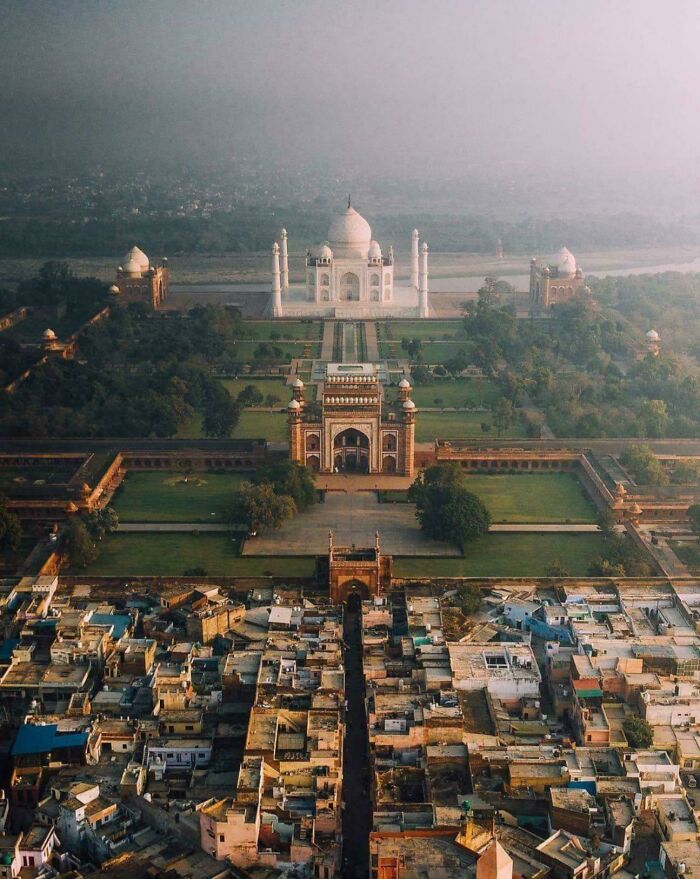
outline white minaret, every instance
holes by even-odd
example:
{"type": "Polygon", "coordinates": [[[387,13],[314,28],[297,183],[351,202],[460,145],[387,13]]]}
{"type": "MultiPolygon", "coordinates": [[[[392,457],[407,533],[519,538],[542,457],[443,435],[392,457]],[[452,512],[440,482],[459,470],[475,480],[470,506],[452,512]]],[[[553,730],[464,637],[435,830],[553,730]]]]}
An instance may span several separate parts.
{"type": "Polygon", "coordinates": [[[410,281],[412,288],[417,289],[418,287],[419,275],[419,233],[417,229],[414,229],[411,238],[411,272],[410,281]]]}
{"type": "Polygon", "coordinates": [[[282,290],[287,290],[289,286],[288,250],[287,236],[287,232],[284,227],[281,231],[281,286],[282,290]]]}
{"type": "Polygon", "coordinates": [[[418,277],[418,295],[419,317],[426,318],[429,316],[428,289],[428,247],[427,243],[423,242],[420,249],[420,263],[418,277]]]}
{"type": "Polygon", "coordinates": [[[272,316],[277,317],[282,315],[282,309],[281,286],[280,273],[279,244],[275,242],[272,248],[272,285],[271,306],[272,316]]]}

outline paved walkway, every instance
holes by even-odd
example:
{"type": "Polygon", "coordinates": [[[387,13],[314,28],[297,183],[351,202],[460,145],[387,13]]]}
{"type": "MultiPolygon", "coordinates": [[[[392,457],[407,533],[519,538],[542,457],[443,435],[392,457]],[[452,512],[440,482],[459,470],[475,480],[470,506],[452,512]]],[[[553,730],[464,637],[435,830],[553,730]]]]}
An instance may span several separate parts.
{"type": "Polygon", "coordinates": [[[331,320],[325,320],[323,326],[323,333],[320,359],[326,361],[333,361],[334,333],[335,322],[331,320]]]}
{"type": "Polygon", "coordinates": [[[511,523],[505,523],[501,524],[491,524],[489,532],[519,532],[524,533],[528,532],[551,533],[584,533],[597,532],[600,530],[597,524],[583,524],[561,523],[554,524],[526,523],[521,524],[511,523]]]}
{"type": "Polygon", "coordinates": [[[380,360],[379,346],[377,336],[377,329],[375,321],[368,321],[364,323],[367,358],[369,362],[376,362],[380,360]]]}
{"type": "Polygon", "coordinates": [[[652,543],[652,536],[651,531],[657,531],[659,526],[643,525],[638,527],[638,531],[649,551],[661,568],[664,574],[670,578],[686,578],[691,576],[688,569],[676,555],[666,539],[659,536],[656,544],[652,543]]]}
{"type": "Polygon", "coordinates": [[[422,533],[417,522],[413,505],[405,504],[380,504],[373,492],[357,492],[351,493],[333,492],[327,494],[324,503],[317,504],[310,510],[291,519],[281,528],[246,541],[243,556],[326,554],[328,550],[328,532],[332,529],[336,544],[373,546],[377,529],[380,533],[383,552],[399,556],[459,556],[459,552],[449,544],[431,540],[422,533]]]}
{"type": "Polygon", "coordinates": [[[416,478],[382,474],[373,474],[315,474],[315,481],[316,487],[323,490],[338,491],[346,493],[367,492],[378,490],[407,490],[416,478]]]}

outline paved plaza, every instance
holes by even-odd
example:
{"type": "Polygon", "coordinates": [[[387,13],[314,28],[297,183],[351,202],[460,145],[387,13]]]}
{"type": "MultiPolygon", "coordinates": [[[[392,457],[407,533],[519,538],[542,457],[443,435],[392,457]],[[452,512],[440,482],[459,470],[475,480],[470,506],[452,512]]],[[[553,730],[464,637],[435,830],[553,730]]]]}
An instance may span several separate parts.
{"type": "Polygon", "coordinates": [[[328,531],[332,529],[336,544],[374,545],[375,531],[380,531],[382,550],[386,553],[399,556],[460,556],[459,552],[451,545],[429,539],[419,529],[413,505],[403,504],[379,503],[375,492],[354,492],[332,491],[326,493],[325,502],[316,505],[309,511],[294,517],[278,530],[246,541],[242,555],[300,555],[325,554],[328,549],[328,531]]]}

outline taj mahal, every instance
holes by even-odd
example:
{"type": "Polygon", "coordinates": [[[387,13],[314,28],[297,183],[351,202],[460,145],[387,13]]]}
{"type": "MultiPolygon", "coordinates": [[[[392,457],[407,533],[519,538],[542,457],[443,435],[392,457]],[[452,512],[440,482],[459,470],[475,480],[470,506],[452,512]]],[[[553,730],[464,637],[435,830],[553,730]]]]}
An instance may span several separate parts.
{"type": "Polygon", "coordinates": [[[355,210],[349,197],[346,209],[331,220],[327,240],[306,254],[304,284],[289,284],[288,232],[282,228],[279,239],[272,246],[272,278],[269,314],[273,317],[290,317],[311,316],[337,318],[417,317],[426,318],[430,316],[428,277],[428,245],[420,241],[419,231],[414,229],[411,236],[411,272],[409,283],[397,283],[394,274],[394,252],[391,246],[383,250],[379,243],[373,239],[370,224],[355,210]]]}

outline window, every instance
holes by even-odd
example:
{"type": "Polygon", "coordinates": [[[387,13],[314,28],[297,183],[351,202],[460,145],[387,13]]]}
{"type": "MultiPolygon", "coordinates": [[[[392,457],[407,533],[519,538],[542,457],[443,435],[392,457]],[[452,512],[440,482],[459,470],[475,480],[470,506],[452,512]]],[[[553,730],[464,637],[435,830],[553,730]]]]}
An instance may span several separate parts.
{"type": "Polygon", "coordinates": [[[219,834],[219,842],[223,843],[224,841],[225,843],[225,835],[223,834],[219,834]]]}
{"type": "Polygon", "coordinates": [[[193,731],[194,727],[193,725],[186,725],[185,727],[186,731],[193,731]]]}

